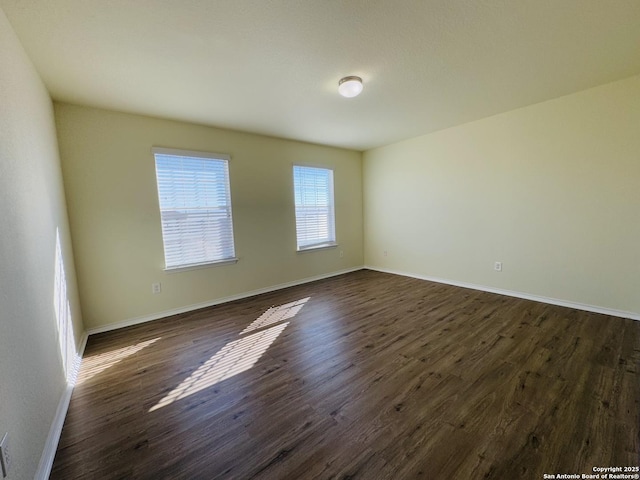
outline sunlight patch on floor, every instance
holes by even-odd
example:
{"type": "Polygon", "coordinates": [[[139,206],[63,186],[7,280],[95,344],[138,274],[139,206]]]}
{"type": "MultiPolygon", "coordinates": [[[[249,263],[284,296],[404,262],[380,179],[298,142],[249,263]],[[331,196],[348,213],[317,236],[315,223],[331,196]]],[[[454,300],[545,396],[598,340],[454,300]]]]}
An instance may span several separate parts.
{"type": "Polygon", "coordinates": [[[264,353],[287,326],[289,322],[286,322],[252,334],[231,342],[226,345],[154,406],[149,411],[153,411],[168,405],[177,400],[182,399],[211,386],[221,381],[234,376],[253,367],[264,353]]]}
{"type": "Polygon", "coordinates": [[[159,340],[161,337],[138,343],[137,344],[85,358],[82,361],[82,366],[76,384],[79,385],[85,382],[116,364],[129,357],[159,340]]]}
{"type": "Polygon", "coordinates": [[[241,335],[251,331],[260,329],[265,327],[294,317],[309,299],[309,297],[278,306],[270,308],[259,317],[242,331],[241,335]]]}

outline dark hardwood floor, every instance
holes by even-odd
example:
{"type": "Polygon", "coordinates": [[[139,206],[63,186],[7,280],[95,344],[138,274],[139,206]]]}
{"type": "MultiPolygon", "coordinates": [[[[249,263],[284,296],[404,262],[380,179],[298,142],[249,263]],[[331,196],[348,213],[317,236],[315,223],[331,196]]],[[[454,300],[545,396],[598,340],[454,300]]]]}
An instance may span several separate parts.
{"type": "Polygon", "coordinates": [[[90,337],[54,463],[51,479],[542,479],[544,473],[589,474],[594,466],[634,466],[639,464],[640,398],[640,322],[638,322],[366,270],[90,337]]]}

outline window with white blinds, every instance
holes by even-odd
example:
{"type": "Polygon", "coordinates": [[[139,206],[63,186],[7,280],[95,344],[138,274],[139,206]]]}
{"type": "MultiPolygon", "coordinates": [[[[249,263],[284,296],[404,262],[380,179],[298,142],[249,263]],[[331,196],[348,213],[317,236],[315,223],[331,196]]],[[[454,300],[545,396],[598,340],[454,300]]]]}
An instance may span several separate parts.
{"type": "Polygon", "coordinates": [[[302,250],[336,245],[333,182],[333,171],[329,169],[303,166],[293,166],[297,244],[297,250],[302,250]]]}
{"type": "Polygon", "coordinates": [[[228,166],[229,156],[225,155],[154,148],[153,152],[155,160],[165,259],[165,266],[167,270],[236,260],[234,243],[228,166]]]}

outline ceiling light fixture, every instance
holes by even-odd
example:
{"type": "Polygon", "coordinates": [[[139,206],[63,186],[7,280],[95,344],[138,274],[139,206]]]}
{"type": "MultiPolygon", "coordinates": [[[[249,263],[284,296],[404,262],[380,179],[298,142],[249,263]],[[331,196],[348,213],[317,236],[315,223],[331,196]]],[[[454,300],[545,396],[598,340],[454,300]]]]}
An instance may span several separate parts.
{"type": "Polygon", "coordinates": [[[349,76],[342,78],[339,82],[338,90],[341,95],[348,98],[354,97],[358,95],[362,92],[363,88],[362,79],[357,76],[349,76]]]}

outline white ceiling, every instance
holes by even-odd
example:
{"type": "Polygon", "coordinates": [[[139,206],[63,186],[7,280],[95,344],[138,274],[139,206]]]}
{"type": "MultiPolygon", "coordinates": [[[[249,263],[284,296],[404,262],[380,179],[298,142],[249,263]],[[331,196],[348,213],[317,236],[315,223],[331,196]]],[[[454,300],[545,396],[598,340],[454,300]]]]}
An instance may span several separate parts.
{"type": "Polygon", "coordinates": [[[75,0],[0,0],[1,5],[55,100],[188,121],[287,138],[363,150],[492,115],[640,73],[640,0],[75,0]],[[344,99],[336,93],[339,78],[355,74],[364,78],[364,91],[358,98],[344,99]]]}

